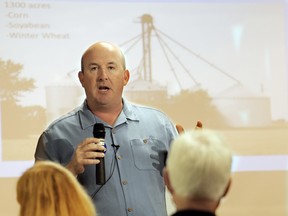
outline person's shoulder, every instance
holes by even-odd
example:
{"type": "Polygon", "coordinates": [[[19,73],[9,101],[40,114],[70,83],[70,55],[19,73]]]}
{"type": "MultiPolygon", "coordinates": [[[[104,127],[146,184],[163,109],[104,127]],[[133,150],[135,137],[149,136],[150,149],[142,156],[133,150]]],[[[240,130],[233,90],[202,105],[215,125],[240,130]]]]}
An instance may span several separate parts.
{"type": "Polygon", "coordinates": [[[47,129],[48,129],[60,124],[64,124],[75,121],[75,118],[82,109],[81,107],[77,107],[72,110],[61,116],[54,120],[49,124],[47,129]]]}
{"type": "Polygon", "coordinates": [[[136,111],[137,110],[141,112],[149,112],[157,114],[166,115],[163,111],[157,108],[151,106],[140,104],[135,103],[131,102],[130,101],[128,105],[129,107],[132,111],[136,111]]]}
{"type": "Polygon", "coordinates": [[[124,111],[127,116],[135,119],[142,120],[147,120],[157,122],[155,121],[166,122],[170,122],[171,124],[171,120],[169,117],[166,113],[159,109],[154,107],[141,104],[134,103],[132,102],[128,102],[130,103],[126,103],[126,110],[124,111]]]}

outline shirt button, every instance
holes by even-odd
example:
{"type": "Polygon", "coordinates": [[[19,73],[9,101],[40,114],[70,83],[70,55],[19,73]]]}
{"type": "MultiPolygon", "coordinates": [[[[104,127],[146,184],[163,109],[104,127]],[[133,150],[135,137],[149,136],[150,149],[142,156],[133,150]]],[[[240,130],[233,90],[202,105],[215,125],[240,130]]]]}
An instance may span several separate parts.
{"type": "Polygon", "coordinates": [[[132,212],[133,210],[133,208],[128,208],[128,210],[127,208],[128,212],[132,212]]]}
{"type": "Polygon", "coordinates": [[[117,159],[120,160],[123,158],[119,155],[117,155],[117,159]]]}
{"type": "Polygon", "coordinates": [[[149,141],[146,139],[143,140],[144,144],[145,144],[149,141]]]}
{"type": "Polygon", "coordinates": [[[127,180],[123,180],[122,183],[124,185],[126,185],[128,183],[127,180]]]}
{"type": "Polygon", "coordinates": [[[112,133],[115,134],[116,133],[115,129],[112,129],[112,133]]]}

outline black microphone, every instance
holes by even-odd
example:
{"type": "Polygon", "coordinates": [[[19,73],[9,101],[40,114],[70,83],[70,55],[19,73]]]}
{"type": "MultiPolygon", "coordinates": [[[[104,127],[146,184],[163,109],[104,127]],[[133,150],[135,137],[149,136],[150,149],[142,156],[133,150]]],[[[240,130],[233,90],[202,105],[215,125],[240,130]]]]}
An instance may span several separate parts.
{"type": "MultiPolygon", "coordinates": [[[[100,162],[101,163],[96,164],[96,183],[97,185],[101,185],[105,184],[106,180],[105,173],[105,163],[104,158],[99,158],[100,162]]],[[[96,123],[93,128],[93,136],[96,138],[100,139],[103,145],[104,145],[105,133],[105,128],[103,124],[101,123],[96,123]]]]}

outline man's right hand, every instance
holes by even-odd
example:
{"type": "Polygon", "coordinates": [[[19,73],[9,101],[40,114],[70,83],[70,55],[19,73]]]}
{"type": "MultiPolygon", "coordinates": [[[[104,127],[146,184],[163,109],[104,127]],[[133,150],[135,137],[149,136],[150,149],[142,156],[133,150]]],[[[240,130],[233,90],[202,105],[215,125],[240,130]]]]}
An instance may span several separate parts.
{"type": "Polygon", "coordinates": [[[103,158],[106,154],[102,152],[104,151],[105,152],[106,151],[105,147],[101,144],[99,139],[95,138],[85,138],[77,147],[73,155],[72,159],[68,164],[66,167],[68,169],[76,176],[81,173],[83,173],[85,169],[85,165],[91,165],[100,163],[100,160],[96,158],[103,158]]]}

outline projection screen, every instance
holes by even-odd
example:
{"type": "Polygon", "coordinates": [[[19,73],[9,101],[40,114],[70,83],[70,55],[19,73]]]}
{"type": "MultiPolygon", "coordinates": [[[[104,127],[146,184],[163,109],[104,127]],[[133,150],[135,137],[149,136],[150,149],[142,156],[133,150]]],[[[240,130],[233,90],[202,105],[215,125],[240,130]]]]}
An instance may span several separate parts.
{"type": "MultiPolygon", "coordinates": [[[[224,135],[234,152],[233,167],[234,179],[230,193],[219,210],[222,215],[288,215],[287,206],[288,127],[287,18],[287,2],[283,0],[218,0],[122,1],[62,0],[38,1],[20,0],[16,1],[1,1],[0,63],[0,173],[1,191],[7,188],[14,191],[15,182],[24,170],[33,165],[35,147],[40,133],[57,117],[70,111],[85,100],[84,92],[78,80],[77,74],[80,69],[80,59],[83,52],[95,41],[108,41],[118,44],[124,52],[131,75],[129,83],[124,92],[124,97],[133,102],[155,107],[163,111],[176,123],[182,124],[186,128],[193,128],[198,120],[202,121],[204,127],[217,130],[224,135]],[[11,179],[12,185],[8,183],[11,179]]],[[[13,193],[10,207],[6,208],[7,212],[15,212],[16,199],[13,193]]],[[[1,193],[2,201],[8,194],[1,193]]]]}

